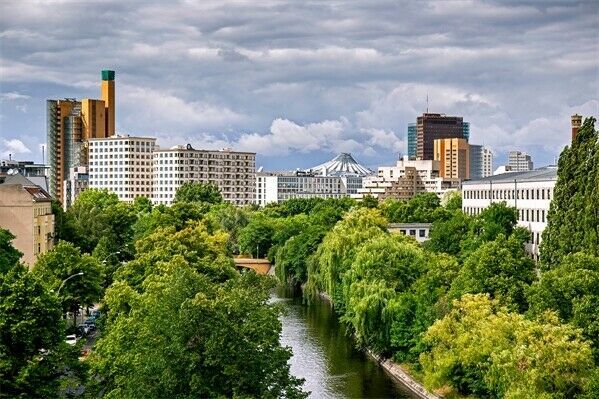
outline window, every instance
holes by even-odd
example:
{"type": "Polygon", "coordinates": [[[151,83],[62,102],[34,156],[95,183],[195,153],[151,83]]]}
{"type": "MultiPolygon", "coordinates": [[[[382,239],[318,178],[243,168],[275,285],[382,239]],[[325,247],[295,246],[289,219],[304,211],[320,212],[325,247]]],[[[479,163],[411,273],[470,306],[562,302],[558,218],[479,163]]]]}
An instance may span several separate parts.
{"type": "Polygon", "coordinates": [[[425,237],[425,233],[426,233],[425,229],[420,229],[419,232],[419,237],[425,237]]]}
{"type": "Polygon", "coordinates": [[[415,236],[416,234],[416,230],[414,229],[410,229],[410,234],[411,236],[415,236]]]}

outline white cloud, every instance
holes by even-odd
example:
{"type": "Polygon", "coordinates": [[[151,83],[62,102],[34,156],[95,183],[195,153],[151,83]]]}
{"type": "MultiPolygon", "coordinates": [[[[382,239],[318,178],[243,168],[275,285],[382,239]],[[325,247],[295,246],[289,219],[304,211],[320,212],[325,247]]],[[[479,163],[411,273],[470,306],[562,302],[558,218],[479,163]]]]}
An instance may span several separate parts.
{"type": "Polygon", "coordinates": [[[1,93],[0,96],[1,99],[6,100],[12,101],[13,100],[23,100],[28,99],[31,97],[28,95],[22,94],[18,92],[14,91],[13,92],[9,92],[1,93]]]}
{"type": "Polygon", "coordinates": [[[9,139],[7,140],[5,139],[1,141],[3,142],[2,148],[3,146],[1,153],[3,158],[8,158],[9,154],[12,154],[13,158],[17,154],[27,154],[32,152],[21,140],[17,139],[9,139]]]}

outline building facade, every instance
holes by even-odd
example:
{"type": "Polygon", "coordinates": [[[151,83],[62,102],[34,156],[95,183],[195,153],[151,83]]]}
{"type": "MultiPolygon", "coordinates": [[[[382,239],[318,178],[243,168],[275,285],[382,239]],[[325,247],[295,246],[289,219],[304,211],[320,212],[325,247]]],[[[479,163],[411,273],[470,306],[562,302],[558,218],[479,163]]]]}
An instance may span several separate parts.
{"type": "Polygon", "coordinates": [[[264,206],[270,203],[277,203],[294,198],[336,198],[347,197],[353,192],[357,192],[362,185],[362,176],[326,176],[318,175],[309,172],[297,171],[298,172],[278,173],[257,173],[256,180],[256,204],[260,206],[264,206]]]}
{"type": "Polygon", "coordinates": [[[32,268],[38,256],[53,248],[54,232],[54,218],[51,207],[51,198],[49,194],[23,176],[17,174],[8,177],[6,181],[0,185],[0,227],[9,231],[16,237],[13,242],[14,247],[23,253],[22,261],[32,268]]]}
{"type": "Polygon", "coordinates": [[[434,160],[439,161],[439,173],[441,177],[445,178],[466,180],[470,178],[470,148],[466,139],[452,138],[446,139],[438,139],[434,141],[434,160]]]}
{"type": "Polygon", "coordinates": [[[89,178],[88,167],[84,166],[80,166],[75,168],[71,168],[70,170],[68,179],[63,181],[63,208],[65,211],[73,204],[80,194],[80,193],[89,188],[89,178]]]}
{"type": "Polygon", "coordinates": [[[538,260],[539,254],[539,245],[542,239],[542,233],[546,225],[550,203],[553,197],[553,192],[557,177],[557,167],[548,167],[532,171],[506,173],[478,180],[468,181],[462,184],[462,210],[469,215],[478,215],[493,202],[505,202],[508,206],[515,207],[518,212],[518,225],[527,228],[531,233],[531,238],[526,244],[526,249],[533,258],[538,260]]]}
{"type": "Polygon", "coordinates": [[[212,184],[218,188],[224,200],[239,206],[255,203],[256,172],[255,167],[255,153],[233,151],[229,149],[219,150],[195,150],[189,144],[185,146],[176,146],[169,149],[158,149],[153,152],[153,186],[152,203],[169,205],[173,202],[177,189],[186,182],[198,182],[208,184],[212,184]]]}
{"type": "Polygon", "coordinates": [[[418,117],[416,124],[408,124],[408,157],[424,160],[434,160],[434,140],[448,138],[461,138],[469,140],[470,132],[470,126],[468,122],[464,122],[462,117],[448,116],[441,114],[429,113],[425,113],[418,117]]]}
{"type": "Polygon", "coordinates": [[[519,151],[510,151],[508,157],[508,161],[509,171],[517,172],[532,171],[534,167],[532,159],[530,155],[526,153],[519,151]]]}
{"type": "Polygon", "coordinates": [[[423,243],[429,239],[429,235],[431,224],[429,223],[390,223],[388,226],[388,231],[391,233],[397,233],[401,234],[408,235],[415,238],[419,243],[423,243]]]}
{"type": "Polygon", "coordinates": [[[476,180],[493,175],[493,155],[490,149],[486,148],[481,145],[470,144],[469,153],[470,151],[470,180],[476,180]]]}
{"type": "Polygon", "coordinates": [[[439,161],[433,160],[414,160],[409,158],[409,156],[404,156],[402,159],[398,160],[395,166],[382,166],[378,168],[378,175],[364,178],[361,189],[351,197],[361,201],[366,196],[372,196],[382,201],[387,198],[406,200],[411,198],[417,194],[428,192],[434,193],[441,198],[447,191],[456,190],[460,187],[460,179],[449,179],[440,177],[439,169],[440,165],[439,161]]]}
{"type": "Polygon", "coordinates": [[[61,202],[64,202],[63,193],[63,181],[69,179],[70,169],[88,165],[87,140],[97,138],[106,138],[115,134],[114,122],[115,92],[114,71],[102,71],[101,100],[91,99],[84,99],[80,101],[69,97],[63,100],[47,100],[46,112],[47,116],[47,132],[48,160],[50,169],[49,184],[50,194],[61,202]]]}
{"type": "Polygon", "coordinates": [[[575,114],[571,116],[571,137],[572,141],[574,141],[578,133],[578,132],[582,125],[582,116],[577,114],[575,114]]]}
{"type": "Polygon", "coordinates": [[[98,189],[105,189],[118,195],[121,201],[132,202],[137,197],[152,198],[153,154],[156,138],[146,137],[111,136],[113,137],[89,139],[89,188],[98,189]]]}

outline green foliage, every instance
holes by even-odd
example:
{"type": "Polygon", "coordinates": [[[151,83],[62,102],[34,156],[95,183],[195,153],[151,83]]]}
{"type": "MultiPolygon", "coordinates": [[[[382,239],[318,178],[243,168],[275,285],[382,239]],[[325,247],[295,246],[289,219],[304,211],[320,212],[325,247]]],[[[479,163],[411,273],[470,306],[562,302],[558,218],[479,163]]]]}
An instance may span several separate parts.
{"type": "Polygon", "coordinates": [[[72,385],[82,376],[83,366],[78,360],[78,351],[64,342],[64,324],[61,318],[62,313],[59,298],[44,284],[43,279],[28,271],[23,265],[15,264],[12,268],[0,277],[0,398],[41,398],[58,397],[61,386],[72,385]],[[65,371],[69,371],[70,379],[67,375],[65,371]]]}
{"type": "Polygon", "coordinates": [[[460,210],[454,211],[449,219],[435,221],[432,225],[429,234],[429,239],[424,245],[433,252],[442,252],[456,256],[460,254],[462,243],[466,238],[472,227],[473,222],[473,218],[464,213],[460,210]]]}
{"type": "Polygon", "coordinates": [[[430,328],[426,335],[426,341],[431,350],[421,355],[426,386],[437,388],[449,385],[461,393],[494,398],[570,398],[585,391],[593,365],[589,344],[581,339],[580,331],[568,325],[561,325],[553,315],[546,314],[544,320],[538,322],[525,319],[522,315],[509,312],[487,296],[481,294],[463,296],[461,300],[454,303],[454,309],[430,328]]]}
{"type": "Polygon", "coordinates": [[[175,194],[174,203],[181,202],[204,202],[210,204],[218,204],[224,201],[216,185],[193,182],[186,182],[178,188],[175,194]]]}
{"type": "Polygon", "coordinates": [[[387,199],[380,206],[382,214],[391,222],[398,223],[430,223],[440,217],[437,212],[440,208],[440,201],[436,194],[432,193],[421,193],[406,201],[404,200],[387,199]]]}
{"type": "Polygon", "coordinates": [[[0,228],[0,276],[8,272],[12,267],[18,263],[22,255],[22,253],[13,247],[12,242],[15,237],[10,231],[0,228]]]}
{"type": "Polygon", "coordinates": [[[88,254],[81,254],[81,251],[72,244],[61,240],[53,249],[39,257],[34,268],[34,273],[38,275],[56,292],[60,289],[59,294],[63,310],[77,312],[80,306],[90,306],[100,300],[103,292],[103,281],[104,275],[102,265],[100,261],[88,254]],[[62,284],[67,278],[78,273],[83,273],[83,275],[75,277],[62,284]]]}
{"type": "Polygon", "coordinates": [[[378,208],[379,202],[377,201],[379,200],[374,197],[370,195],[367,195],[363,197],[363,199],[359,202],[359,206],[362,207],[367,208],[374,209],[378,208]]]}
{"type": "Polygon", "coordinates": [[[497,299],[502,305],[507,306],[512,310],[525,311],[527,307],[525,291],[535,278],[534,270],[535,264],[525,253],[521,242],[511,236],[508,240],[501,234],[497,239],[483,244],[476,250],[470,254],[452,285],[450,292],[452,298],[457,299],[466,293],[474,294],[479,293],[486,293],[497,299]]]}
{"type": "Polygon", "coordinates": [[[389,342],[390,318],[385,315],[388,302],[395,298],[396,294],[407,290],[423,271],[425,263],[424,253],[414,240],[408,237],[400,235],[388,235],[366,242],[360,246],[351,267],[342,277],[344,303],[346,304],[342,320],[352,325],[358,344],[367,346],[378,352],[386,352],[390,347],[389,342]]]}
{"type": "Polygon", "coordinates": [[[238,239],[240,232],[249,222],[249,210],[244,208],[240,208],[228,203],[224,203],[212,206],[206,217],[208,221],[228,233],[229,237],[229,248],[231,252],[236,254],[239,253],[239,248],[238,239]]]}
{"type": "Polygon", "coordinates": [[[549,269],[560,263],[561,258],[571,253],[582,252],[599,257],[599,133],[595,128],[596,119],[591,117],[586,119],[577,136],[570,147],[566,147],[561,153],[558,164],[558,177],[554,190],[554,196],[551,202],[548,218],[547,226],[544,230],[540,250],[542,265],[545,269],[549,269]]]}
{"type": "Polygon", "coordinates": [[[286,241],[284,245],[279,248],[276,255],[276,274],[280,281],[284,283],[296,284],[305,282],[307,279],[307,263],[309,256],[315,252],[324,237],[326,233],[326,229],[319,225],[311,225],[298,235],[292,237],[286,241]]]}
{"type": "Polygon", "coordinates": [[[570,323],[582,329],[584,336],[592,342],[595,359],[599,361],[599,313],[597,309],[599,302],[599,257],[581,253],[577,253],[563,257],[561,262],[551,270],[542,274],[540,279],[532,285],[528,293],[530,305],[530,314],[538,317],[545,311],[549,309],[556,311],[561,321],[566,323],[570,323]]]}
{"type": "Polygon", "coordinates": [[[385,234],[387,222],[381,215],[378,210],[366,208],[358,208],[347,213],[325,237],[316,254],[317,262],[309,262],[308,277],[306,288],[307,295],[313,296],[319,291],[328,292],[335,300],[335,305],[342,311],[344,302],[341,290],[341,279],[343,275],[351,266],[360,245],[370,239],[385,234]]]}
{"type": "MultiPolygon", "coordinates": [[[[291,354],[279,345],[280,324],[277,309],[268,303],[271,280],[248,273],[241,277],[235,272],[226,280],[217,282],[198,265],[202,258],[189,249],[204,245],[202,237],[197,238],[196,232],[186,229],[168,238],[166,248],[152,250],[162,232],[156,233],[137,245],[140,256],[153,252],[156,257],[165,250],[182,252],[173,256],[164,255],[167,261],[153,261],[152,270],[138,287],[132,287],[124,281],[118,281],[107,291],[105,299],[109,309],[107,326],[90,359],[94,384],[89,388],[93,392],[105,391],[106,398],[171,397],[185,398],[206,397],[225,397],[302,398],[306,396],[300,389],[301,381],[291,376],[287,362],[291,354]]],[[[226,241],[224,236],[220,243],[211,245],[223,247],[226,241]]],[[[210,248],[204,248],[204,252],[210,252],[210,248]]]]}
{"type": "Polygon", "coordinates": [[[274,239],[275,229],[273,221],[265,215],[257,212],[251,219],[249,223],[240,231],[238,239],[239,249],[240,253],[248,254],[260,258],[264,258],[270,248],[274,243],[274,239]]]}

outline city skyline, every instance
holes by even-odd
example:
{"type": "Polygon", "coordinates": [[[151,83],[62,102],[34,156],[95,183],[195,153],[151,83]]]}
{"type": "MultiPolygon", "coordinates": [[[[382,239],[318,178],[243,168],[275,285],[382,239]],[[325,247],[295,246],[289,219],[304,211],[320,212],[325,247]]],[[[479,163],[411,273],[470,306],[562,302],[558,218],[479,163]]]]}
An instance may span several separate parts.
{"type": "Polygon", "coordinates": [[[593,2],[539,4],[535,3],[453,2],[450,8],[441,3],[385,3],[373,5],[355,3],[291,4],[262,2],[225,4],[213,3],[168,5],[157,3],[71,3],[59,12],[50,12],[51,4],[42,2],[36,7],[26,7],[27,2],[4,2],[0,7],[1,65],[0,110],[0,153],[18,159],[42,160],[39,146],[46,143],[45,102],[46,98],[99,98],[98,75],[101,69],[115,69],[118,89],[116,133],[156,137],[164,147],[190,142],[195,148],[227,148],[258,153],[257,166],[278,170],[287,165],[300,168],[320,163],[341,152],[350,152],[369,168],[395,161],[398,153],[407,154],[407,126],[428,107],[430,111],[460,116],[471,123],[471,143],[487,145],[496,153],[495,164],[505,163],[509,149],[530,153],[538,166],[551,163],[570,139],[570,115],[577,113],[584,117],[599,114],[599,72],[596,62],[599,50],[595,20],[598,4],[593,2]]]}

